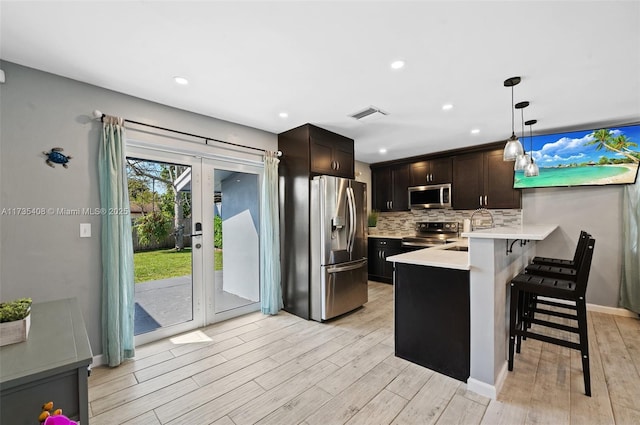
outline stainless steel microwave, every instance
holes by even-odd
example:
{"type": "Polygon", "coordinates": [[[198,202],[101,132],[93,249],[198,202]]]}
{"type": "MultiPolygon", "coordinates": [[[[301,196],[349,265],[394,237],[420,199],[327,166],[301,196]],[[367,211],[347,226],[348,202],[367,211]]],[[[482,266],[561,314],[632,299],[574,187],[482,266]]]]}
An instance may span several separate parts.
{"type": "Polygon", "coordinates": [[[410,187],[408,188],[409,206],[412,209],[443,208],[451,208],[452,195],[451,188],[451,183],[443,184],[410,187]]]}

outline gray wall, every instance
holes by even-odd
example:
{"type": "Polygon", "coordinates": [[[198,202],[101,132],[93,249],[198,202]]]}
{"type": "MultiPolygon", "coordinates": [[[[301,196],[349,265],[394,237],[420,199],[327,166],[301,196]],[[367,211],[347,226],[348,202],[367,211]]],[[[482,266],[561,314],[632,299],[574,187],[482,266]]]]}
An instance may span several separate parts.
{"type": "Polygon", "coordinates": [[[256,232],[259,232],[259,199],[260,193],[258,185],[258,176],[254,174],[244,173],[234,173],[222,181],[222,207],[221,216],[224,221],[246,210],[249,210],[254,226],[256,232]]]}
{"type": "Polygon", "coordinates": [[[599,187],[548,188],[542,189],[528,189],[523,191],[523,220],[524,224],[546,223],[559,225],[559,229],[555,231],[545,240],[538,243],[536,254],[553,257],[572,258],[580,230],[585,230],[591,233],[596,240],[595,248],[587,291],[587,302],[610,307],[617,307],[619,298],[622,239],[621,227],[623,186],[604,186],[599,187]]]}
{"type": "MultiPolygon", "coordinates": [[[[54,208],[95,208],[100,206],[97,167],[97,155],[101,124],[91,119],[92,110],[99,109],[109,114],[251,146],[275,150],[277,146],[277,135],[168,107],[7,62],[0,62],[0,66],[6,73],[6,83],[0,86],[0,183],[0,207],[5,208],[31,207],[54,208]],[[68,169],[58,166],[54,169],[45,165],[42,152],[57,146],[64,148],[66,153],[73,156],[68,169]]],[[[0,215],[0,299],[5,300],[28,296],[36,302],[77,296],[83,313],[94,355],[102,353],[100,314],[101,283],[100,216],[33,215],[18,216],[0,215]],[[92,238],[79,238],[79,223],[92,223],[92,238]]],[[[141,131],[135,137],[145,138],[141,131]]]]}

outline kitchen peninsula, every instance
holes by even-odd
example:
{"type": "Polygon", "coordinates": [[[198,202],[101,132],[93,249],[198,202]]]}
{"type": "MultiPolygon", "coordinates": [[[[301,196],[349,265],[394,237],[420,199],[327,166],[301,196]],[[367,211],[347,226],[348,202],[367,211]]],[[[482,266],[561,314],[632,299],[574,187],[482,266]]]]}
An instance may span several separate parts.
{"type": "Polygon", "coordinates": [[[398,255],[387,258],[395,266],[394,281],[396,355],[467,382],[467,389],[495,399],[507,373],[507,341],[508,333],[506,315],[508,304],[508,284],[511,278],[521,271],[535,254],[536,241],[543,240],[556,229],[557,225],[523,225],[515,227],[498,227],[462,233],[460,242],[398,255]],[[429,335],[412,343],[408,337],[415,339],[421,335],[429,335]],[[468,252],[454,248],[468,245],[468,252]]]}

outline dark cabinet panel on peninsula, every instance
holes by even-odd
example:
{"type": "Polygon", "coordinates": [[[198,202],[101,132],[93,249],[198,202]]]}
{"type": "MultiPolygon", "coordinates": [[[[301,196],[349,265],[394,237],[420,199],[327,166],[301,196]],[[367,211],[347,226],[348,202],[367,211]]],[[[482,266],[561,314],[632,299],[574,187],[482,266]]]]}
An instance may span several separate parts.
{"type": "Polygon", "coordinates": [[[386,283],[393,283],[393,264],[385,259],[391,256],[403,253],[401,246],[401,240],[392,238],[380,238],[370,237],[368,240],[368,279],[386,283]]]}
{"type": "Polygon", "coordinates": [[[395,354],[399,357],[465,382],[470,375],[470,316],[469,271],[400,263],[395,263],[394,309],[395,319],[395,354]]]}
{"type": "Polygon", "coordinates": [[[513,162],[503,162],[501,149],[457,155],[453,159],[453,209],[500,208],[504,209],[521,207],[521,195],[520,191],[513,189],[513,162]]]}
{"type": "Polygon", "coordinates": [[[409,168],[408,164],[401,164],[399,165],[388,166],[377,168],[372,168],[372,208],[381,211],[409,211],[408,198],[408,189],[410,182],[409,168]]]}

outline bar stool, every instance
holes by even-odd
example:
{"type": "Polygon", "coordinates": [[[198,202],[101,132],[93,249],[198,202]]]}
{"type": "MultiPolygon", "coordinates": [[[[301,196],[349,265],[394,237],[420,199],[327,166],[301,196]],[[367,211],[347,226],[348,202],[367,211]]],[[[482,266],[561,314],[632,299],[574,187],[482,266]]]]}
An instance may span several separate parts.
{"type": "Polygon", "coordinates": [[[560,279],[525,273],[521,273],[511,280],[508,370],[513,371],[514,355],[514,349],[519,353],[522,339],[527,337],[581,351],[585,392],[586,396],[591,396],[589,360],[588,347],[586,303],[585,296],[595,243],[595,239],[589,237],[584,251],[579,263],[575,280],[560,279]],[[580,342],[576,343],[567,339],[563,339],[541,334],[530,328],[532,324],[578,334],[580,342]],[[557,306],[574,311],[574,314],[539,308],[537,303],[544,303],[539,298],[535,305],[525,305],[527,301],[525,294],[535,297],[547,297],[558,300],[570,301],[571,305],[555,301],[544,301],[545,304],[557,306]],[[536,318],[536,313],[570,319],[578,322],[576,327],[536,318]]]}
{"type": "MultiPolygon", "coordinates": [[[[525,268],[525,273],[546,277],[575,281],[577,278],[577,270],[580,266],[587,243],[591,235],[583,230],[580,234],[576,247],[573,260],[568,260],[545,257],[534,257],[533,262],[525,268]]],[[[531,310],[537,307],[538,303],[558,306],[557,303],[543,299],[539,300],[536,295],[524,293],[520,296],[525,298],[519,302],[524,305],[525,309],[524,314],[526,318],[532,315],[531,310]]],[[[527,327],[530,327],[530,323],[528,323],[527,327]]]]}
{"type": "Polygon", "coordinates": [[[572,268],[573,269],[577,268],[576,264],[582,256],[583,253],[586,246],[587,241],[590,234],[583,230],[580,233],[577,245],[575,250],[573,259],[571,260],[562,259],[546,257],[534,257],[532,260],[532,264],[539,265],[572,268]]]}

